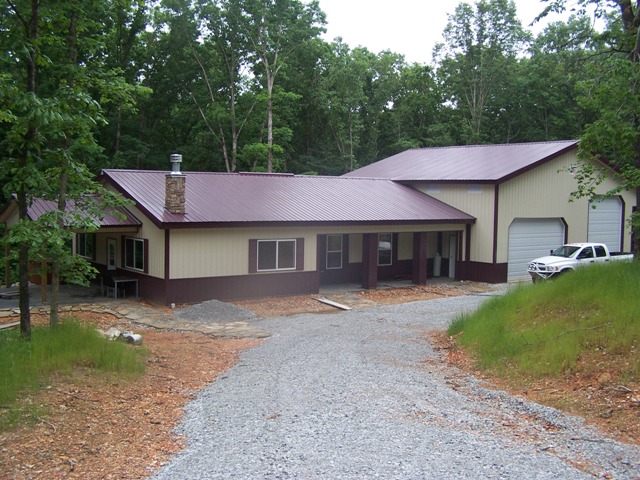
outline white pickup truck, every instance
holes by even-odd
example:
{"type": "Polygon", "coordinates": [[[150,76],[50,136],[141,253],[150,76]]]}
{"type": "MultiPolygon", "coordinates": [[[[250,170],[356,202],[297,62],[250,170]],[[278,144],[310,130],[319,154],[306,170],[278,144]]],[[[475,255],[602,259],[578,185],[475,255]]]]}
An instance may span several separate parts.
{"type": "Polygon", "coordinates": [[[532,278],[533,282],[542,279],[548,279],[557,276],[566,272],[574,271],[577,267],[598,263],[603,263],[615,260],[633,260],[633,254],[629,254],[618,252],[614,253],[609,251],[605,244],[595,243],[573,243],[566,244],[552,251],[549,256],[541,257],[532,260],[528,265],[528,271],[532,278]]]}

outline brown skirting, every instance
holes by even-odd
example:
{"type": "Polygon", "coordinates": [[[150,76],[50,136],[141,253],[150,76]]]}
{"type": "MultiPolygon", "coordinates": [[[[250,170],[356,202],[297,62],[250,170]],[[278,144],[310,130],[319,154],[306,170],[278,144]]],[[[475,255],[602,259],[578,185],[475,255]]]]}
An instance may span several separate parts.
{"type": "Polygon", "coordinates": [[[240,276],[218,277],[170,280],[167,285],[165,298],[161,303],[168,304],[195,303],[214,299],[223,301],[278,296],[313,294],[319,292],[319,281],[317,272],[296,272],[265,274],[256,274],[240,276]]]}
{"type": "Polygon", "coordinates": [[[457,262],[456,268],[457,272],[456,279],[460,280],[464,280],[491,283],[506,283],[508,275],[508,263],[495,264],[476,262],[457,262]]]}

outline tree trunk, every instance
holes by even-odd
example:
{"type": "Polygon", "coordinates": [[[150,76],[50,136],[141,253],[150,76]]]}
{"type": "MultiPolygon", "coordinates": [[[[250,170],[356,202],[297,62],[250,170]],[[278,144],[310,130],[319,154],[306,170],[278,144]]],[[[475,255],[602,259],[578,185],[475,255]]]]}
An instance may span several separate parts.
{"type": "MultiPolygon", "coordinates": [[[[25,242],[21,242],[18,247],[19,292],[20,326],[21,335],[26,339],[31,339],[31,333],[30,303],[29,292],[29,245],[25,242]]],[[[21,221],[29,221],[27,217],[27,196],[22,188],[17,197],[19,212],[19,217],[21,221]]]]}
{"type": "MultiPolygon", "coordinates": [[[[29,243],[23,242],[18,246],[19,294],[20,322],[20,330],[23,337],[27,339],[31,338],[30,302],[29,293],[29,243]]],[[[26,65],[26,91],[35,95],[37,90],[37,48],[40,0],[31,0],[31,15],[28,22],[24,23],[26,39],[30,48],[29,55],[26,65]]],[[[19,160],[19,168],[26,168],[31,159],[31,153],[29,146],[38,133],[36,127],[31,123],[28,127],[25,137],[26,147],[19,160]]],[[[28,201],[28,196],[24,186],[20,186],[17,196],[19,221],[29,221],[27,217],[28,201]]]]}
{"type": "Polygon", "coordinates": [[[5,246],[5,287],[9,287],[11,283],[11,273],[10,252],[10,245],[7,243],[5,246]]]}
{"type": "MultiPolygon", "coordinates": [[[[60,263],[58,258],[52,258],[52,274],[51,289],[50,312],[50,327],[55,328],[59,322],[58,310],[59,310],[60,267],[60,263]]],[[[69,167],[67,156],[64,155],[61,163],[59,182],[58,203],[57,207],[59,214],[57,221],[59,229],[64,231],[64,213],[66,210],[68,187],[68,173],[69,167]]],[[[67,43],[68,48],[69,74],[67,81],[70,87],[74,86],[73,68],[77,61],[77,32],[78,12],[74,10],[70,15],[69,31],[67,43]]],[[[71,134],[67,131],[63,150],[68,151],[71,145],[71,134]]],[[[118,114],[118,122],[119,124],[120,111],[119,109],[118,114]]],[[[119,142],[119,130],[117,136],[119,142]]]]}
{"type": "MultiPolygon", "coordinates": [[[[620,7],[624,28],[634,40],[629,54],[628,58],[638,69],[640,62],[640,10],[638,5],[634,13],[632,2],[629,0],[620,0],[617,2],[620,7]]],[[[640,209],[640,185],[635,187],[636,197],[636,211],[632,215],[632,231],[634,259],[640,262],[640,209]]],[[[635,159],[634,163],[636,170],[640,172],[640,133],[637,133],[634,146],[635,159]]],[[[640,122],[640,116],[636,115],[635,120],[635,131],[639,132],[640,122]]],[[[634,83],[631,88],[637,88],[634,83]]]]}
{"type": "Polygon", "coordinates": [[[273,169],[273,89],[276,71],[272,71],[266,57],[263,57],[263,62],[267,79],[267,172],[271,173],[273,169]]]}

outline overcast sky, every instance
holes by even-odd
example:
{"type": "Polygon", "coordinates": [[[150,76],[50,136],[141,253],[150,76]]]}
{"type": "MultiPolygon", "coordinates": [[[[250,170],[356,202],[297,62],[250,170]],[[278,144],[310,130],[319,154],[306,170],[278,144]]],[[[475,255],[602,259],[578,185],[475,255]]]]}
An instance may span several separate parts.
{"type": "MultiPolygon", "coordinates": [[[[453,14],[459,0],[319,0],[320,7],[327,15],[327,33],[324,37],[328,42],[339,36],[352,48],[363,46],[376,53],[387,49],[404,55],[407,62],[431,63],[433,48],[436,42],[442,41],[442,34],[447,22],[447,14],[453,14]]],[[[542,26],[527,27],[546,5],[538,0],[515,0],[517,11],[523,26],[536,33],[542,30],[542,26]]],[[[558,16],[550,18],[557,20],[558,16]]],[[[475,3],[470,0],[466,3],[475,3]]]]}

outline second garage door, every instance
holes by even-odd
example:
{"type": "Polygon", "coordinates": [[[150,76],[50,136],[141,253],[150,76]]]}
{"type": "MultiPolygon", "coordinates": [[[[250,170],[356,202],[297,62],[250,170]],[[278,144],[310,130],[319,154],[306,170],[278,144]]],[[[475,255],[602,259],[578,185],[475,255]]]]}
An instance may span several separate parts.
{"type": "Polygon", "coordinates": [[[554,249],[564,243],[565,233],[564,223],[558,218],[516,218],[509,227],[508,252],[508,282],[515,282],[531,279],[527,272],[527,266],[530,261],[537,257],[548,255],[551,249],[554,249]]]}
{"type": "Polygon", "coordinates": [[[600,199],[594,203],[589,203],[588,236],[588,242],[605,243],[611,252],[621,251],[621,242],[623,215],[622,203],[620,197],[610,197],[608,198],[600,199]]]}

